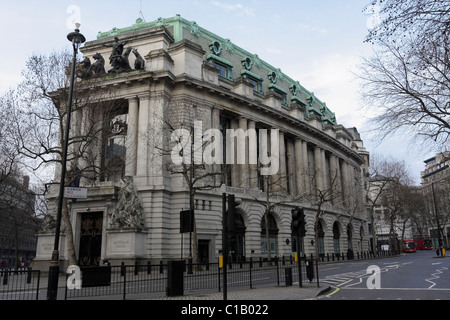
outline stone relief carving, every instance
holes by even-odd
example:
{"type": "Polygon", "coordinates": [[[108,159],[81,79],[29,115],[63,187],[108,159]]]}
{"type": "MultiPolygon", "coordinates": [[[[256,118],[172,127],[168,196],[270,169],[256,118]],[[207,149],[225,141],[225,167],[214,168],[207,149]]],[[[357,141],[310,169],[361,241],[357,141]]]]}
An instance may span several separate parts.
{"type": "Polygon", "coordinates": [[[40,232],[46,232],[55,231],[56,227],[56,220],[54,216],[50,214],[47,213],[44,218],[43,221],[40,232]]]}
{"type": "Polygon", "coordinates": [[[109,218],[109,228],[144,228],[143,208],[136,190],[135,190],[132,177],[124,177],[122,180],[117,202],[114,209],[112,207],[108,214],[109,218]]]}

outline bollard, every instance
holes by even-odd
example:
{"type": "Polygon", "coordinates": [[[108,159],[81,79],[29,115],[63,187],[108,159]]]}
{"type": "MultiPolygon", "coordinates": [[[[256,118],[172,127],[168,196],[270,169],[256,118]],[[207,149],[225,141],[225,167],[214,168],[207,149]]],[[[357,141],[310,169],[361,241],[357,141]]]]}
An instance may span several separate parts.
{"type": "Polygon", "coordinates": [[[291,267],[287,267],[286,269],[285,267],[285,280],[286,286],[292,286],[292,269],[291,267]]]}
{"type": "Polygon", "coordinates": [[[314,263],[312,259],[306,261],[307,277],[311,283],[314,278],[314,263]]]}
{"type": "Polygon", "coordinates": [[[168,267],[167,282],[166,293],[168,297],[179,296],[183,296],[184,290],[184,282],[183,278],[184,276],[183,272],[185,265],[184,261],[168,261],[168,267]]]}

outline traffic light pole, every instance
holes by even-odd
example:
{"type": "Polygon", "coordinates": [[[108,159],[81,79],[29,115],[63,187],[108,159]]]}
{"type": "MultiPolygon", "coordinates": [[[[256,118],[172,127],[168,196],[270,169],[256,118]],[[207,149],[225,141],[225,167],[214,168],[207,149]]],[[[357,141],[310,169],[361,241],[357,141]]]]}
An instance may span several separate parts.
{"type": "Polygon", "coordinates": [[[302,287],[302,272],[301,267],[300,244],[300,233],[303,237],[304,236],[305,230],[305,220],[304,213],[303,209],[297,207],[291,211],[292,213],[292,230],[295,235],[296,239],[297,255],[298,268],[299,278],[299,287],[302,287]]]}
{"type": "Polygon", "coordinates": [[[297,253],[298,266],[299,282],[299,286],[301,289],[302,285],[302,275],[301,264],[300,247],[300,239],[299,234],[297,229],[296,235],[297,253]]]}

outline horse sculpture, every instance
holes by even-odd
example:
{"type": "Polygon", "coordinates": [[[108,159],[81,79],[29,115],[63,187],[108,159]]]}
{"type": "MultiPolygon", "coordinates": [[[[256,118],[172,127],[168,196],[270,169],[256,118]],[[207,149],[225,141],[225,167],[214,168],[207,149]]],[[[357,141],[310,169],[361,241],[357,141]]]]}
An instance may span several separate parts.
{"type": "Polygon", "coordinates": [[[105,66],[105,61],[101,54],[97,53],[93,56],[93,59],[96,61],[90,66],[90,70],[91,72],[94,77],[101,77],[105,75],[106,75],[105,66]]]}
{"type": "Polygon", "coordinates": [[[76,76],[82,79],[86,79],[90,78],[90,73],[91,63],[89,59],[90,58],[85,57],[84,60],[79,63],[78,64],[77,73],[76,71],[76,76]]]}
{"type": "Polygon", "coordinates": [[[145,66],[145,61],[139,53],[137,49],[132,49],[132,51],[134,54],[136,58],[134,65],[134,68],[137,70],[144,70],[145,66]]]}

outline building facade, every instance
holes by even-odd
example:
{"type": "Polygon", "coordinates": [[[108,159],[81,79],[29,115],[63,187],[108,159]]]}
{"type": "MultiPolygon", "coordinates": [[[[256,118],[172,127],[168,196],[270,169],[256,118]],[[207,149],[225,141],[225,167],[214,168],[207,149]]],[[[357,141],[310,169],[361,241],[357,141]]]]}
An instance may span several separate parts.
{"type": "Polygon", "coordinates": [[[2,179],[0,185],[0,268],[14,268],[18,266],[28,266],[31,261],[36,255],[36,244],[37,244],[36,231],[40,229],[35,213],[36,194],[29,188],[29,176],[17,177],[13,176],[2,179]]]}
{"type": "Polygon", "coordinates": [[[428,233],[427,235],[431,236],[434,248],[438,248],[442,245],[446,247],[450,246],[450,198],[449,194],[450,186],[450,152],[446,151],[438,154],[431,158],[424,161],[425,165],[425,170],[421,172],[421,176],[422,190],[425,202],[426,218],[426,225],[428,233]],[[438,229],[442,230],[439,233],[438,229]]]}
{"type": "MultiPolygon", "coordinates": [[[[75,110],[72,135],[87,136],[96,128],[96,140],[84,145],[87,139],[71,144],[74,165],[80,173],[87,168],[96,167],[95,173],[80,174],[80,186],[88,188],[88,197],[71,203],[70,208],[75,250],[80,264],[98,264],[106,260],[113,263],[141,260],[156,262],[162,260],[187,258],[194,247],[201,261],[217,261],[222,245],[222,193],[233,194],[240,202],[230,245],[231,255],[236,259],[267,257],[269,249],[272,257],[289,256],[298,249],[292,235],[291,212],[295,207],[303,208],[306,216],[306,233],[301,240],[300,250],[306,254],[314,253],[318,245],[320,254],[368,250],[368,231],[364,209],[364,184],[368,163],[368,154],[356,128],[346,128],[338,123],[334,113],[321,101],[299,83],[253,54],[181,17],[177,16],[147,23],[139,19],[130,27],[98,34],[97,40],[87,42],[81,50],[85,59],[79,68],[76,95],[80,101],[84,97],[86,107],[75,110]],[[180,233],[180,212],[195,206],[195,239],[188,233],[180,233]],[[270,214],[265,216],[268,203],[270,214]]],[[[50,226],[40,231],[36,261],[41,263],[50,260],[54,235],[50,226]]],[[[56,191],[49,195],[49,217],[55,214],[56,191]]],[[[61,259],[66,259],[64,231],[61,236],[61,259]]]]}

